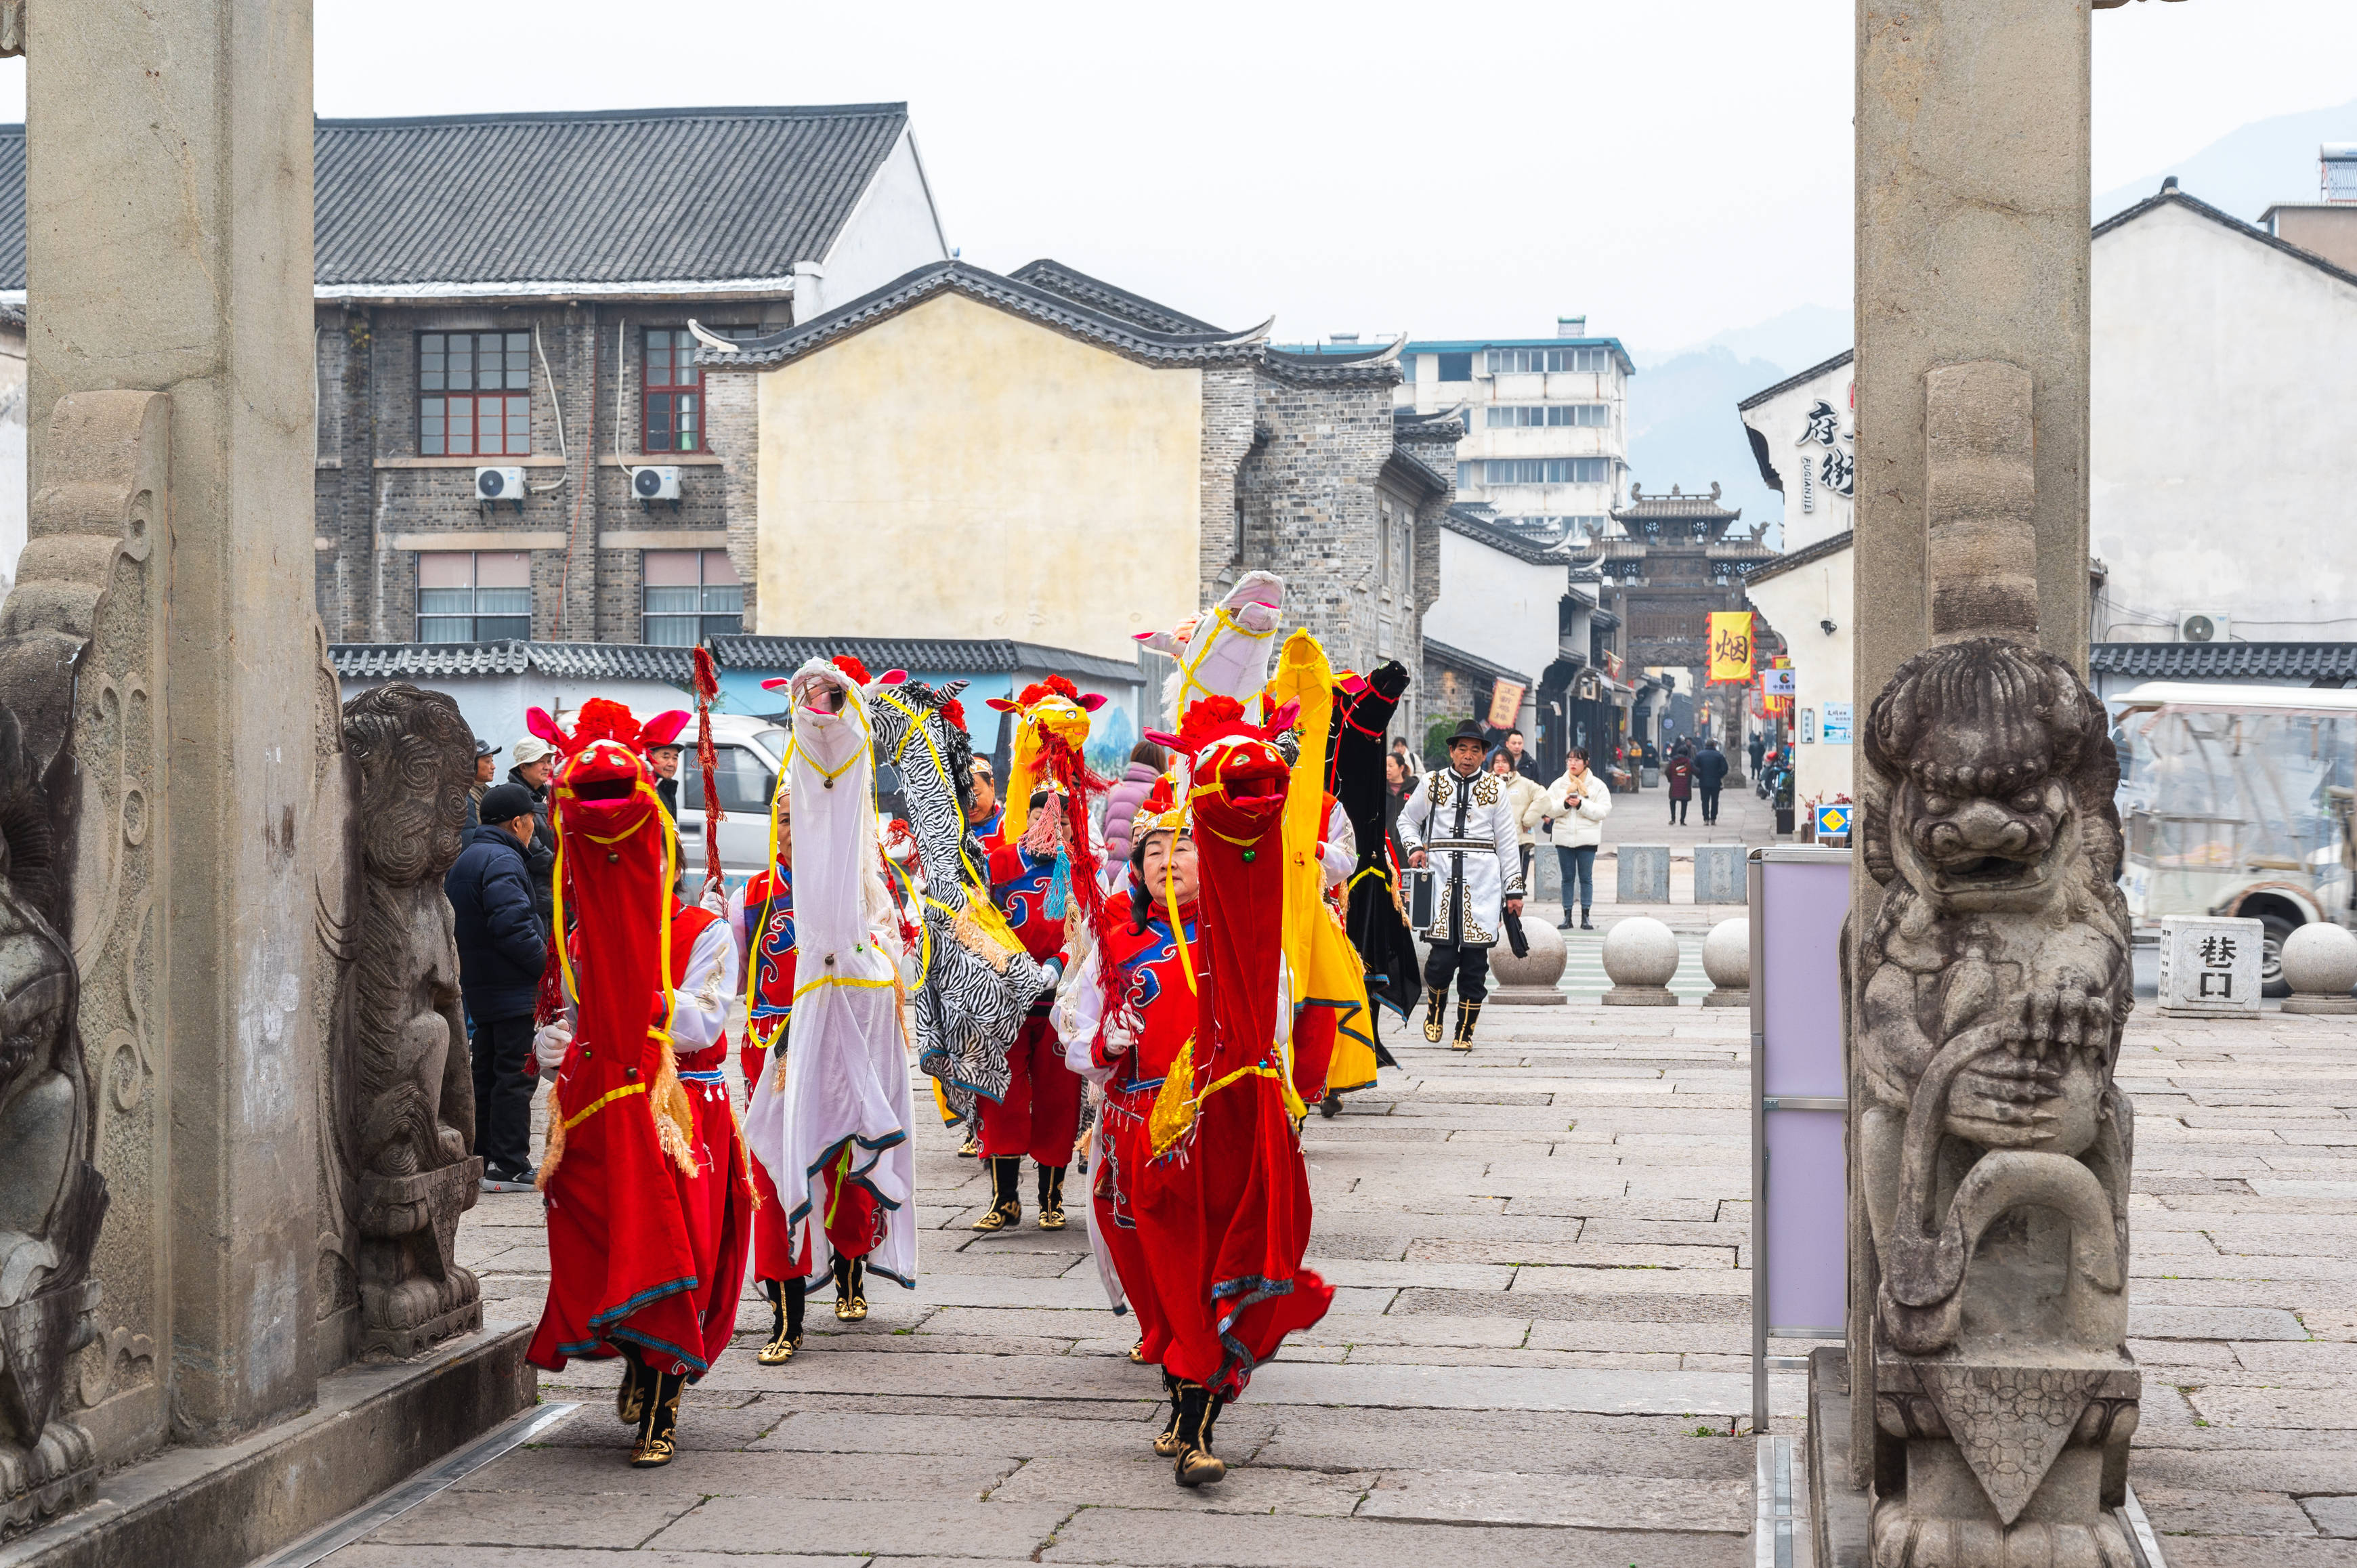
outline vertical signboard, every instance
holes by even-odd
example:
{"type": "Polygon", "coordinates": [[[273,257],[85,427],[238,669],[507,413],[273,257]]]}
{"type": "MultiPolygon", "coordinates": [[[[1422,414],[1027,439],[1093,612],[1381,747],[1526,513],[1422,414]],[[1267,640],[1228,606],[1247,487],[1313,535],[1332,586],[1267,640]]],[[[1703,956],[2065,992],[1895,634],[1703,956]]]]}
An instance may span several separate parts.
{"type": "Polygon", "coordinates": [[[1811,846],[1755,849],[1749,857],[1752,1051],[1752,1321],[1755,1430],[1767,1429],[1767,1348],[1770,1337],[1840,1339],[1844,1334],[1846,1297],[1846,1083],[1843,1057],[1840,943],[1850,898],[1851,851],[1811,846]]]}

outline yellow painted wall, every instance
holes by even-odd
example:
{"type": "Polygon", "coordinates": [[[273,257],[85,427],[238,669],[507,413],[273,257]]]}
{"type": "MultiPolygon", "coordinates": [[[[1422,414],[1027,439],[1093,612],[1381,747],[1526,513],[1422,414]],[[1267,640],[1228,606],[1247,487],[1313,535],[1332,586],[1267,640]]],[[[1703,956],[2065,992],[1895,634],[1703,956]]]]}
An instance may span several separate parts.
{"type": "Polygon", "coordinates": [[[952,293],[759,376],[758,628],[762,634],[1012,638],[1123,659],[1135,654],[1132,634],[1166,627],[1199,609],[1200,371],[1150,368],[952,293]]]}

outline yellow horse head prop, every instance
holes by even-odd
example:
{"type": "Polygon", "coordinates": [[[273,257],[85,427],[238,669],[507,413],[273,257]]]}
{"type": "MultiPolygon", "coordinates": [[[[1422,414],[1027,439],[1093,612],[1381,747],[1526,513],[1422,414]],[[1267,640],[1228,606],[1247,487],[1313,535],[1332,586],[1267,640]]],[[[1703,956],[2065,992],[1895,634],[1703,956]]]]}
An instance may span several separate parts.
{"type": "Polygon", "coordinates": [[[1051,752],[1060,748],[1078,762],[1092,725],[1092,714],[1106,701],[1101,694],[1079,693],[1068,678],[1052,674],[1044,681],[1028,685],[1015,700],[988,698],[988,707],[1017,715],[1017,728],[1011,752],[1009,777],[1003,793],[1005,807],[1002,835],[1006,843],[1018,842],[1028,822],[1030,797],[1046,774],[1051,752]]]}

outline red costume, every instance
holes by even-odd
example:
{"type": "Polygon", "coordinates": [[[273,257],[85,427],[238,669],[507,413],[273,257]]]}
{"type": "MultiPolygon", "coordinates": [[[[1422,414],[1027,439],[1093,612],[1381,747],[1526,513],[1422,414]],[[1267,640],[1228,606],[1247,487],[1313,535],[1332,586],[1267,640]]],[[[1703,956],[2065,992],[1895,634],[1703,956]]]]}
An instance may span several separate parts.
{"type": "Polygon", "coordinates": [[[622,705],[593,698],[569,736],[537,709],[530,722],[565,757],[554,777],[559,929],[576,919],[558,959],[574,1021],[570,1044],[552,1090],[549,1141],[539,1180],[545,1197],[551,1273],[547,1302],[527,1359],[546,1370],[562,1370],[569,1358],[627,1355],[632,1365],[618,1408],[640,1428],[636,1465],[668,1462],[681,1380],[699,1378],[726,1346],[733,1327],[751,1201],[746,1158],[718,1073],[727,1045],[718,1025],[733,994],[734,950],[709,914],[676,903],[677,840],[640,752],[675,736],[686,715],[668,714],[642,727],[622,705]],[[692,1047],[684,1060],[674,1048],[674,1031],[692,1047]]]}
{"type": "MultiPolygon", "coordinates": [[[[1078,1132],[1082,1096],[1082,1079],[1066,1066],[1049,1015],[1052,991],[1037,1000],[1007,1051],[1009,1083],[1003,1101],[980,1102],[981,1152],[985,1158],[1028,1156],[1042,1167],[1062,1168],[1070,1160],[1078,1132]]],[[[990,853],[988,869],[994,895],[1017,940],[1034,960],[1060,973],[1066,961],[1066,926],[1061,910],[1049,914],[1057,857],[1032,854],[1017,845],[1003,845],[990,853]]]]}

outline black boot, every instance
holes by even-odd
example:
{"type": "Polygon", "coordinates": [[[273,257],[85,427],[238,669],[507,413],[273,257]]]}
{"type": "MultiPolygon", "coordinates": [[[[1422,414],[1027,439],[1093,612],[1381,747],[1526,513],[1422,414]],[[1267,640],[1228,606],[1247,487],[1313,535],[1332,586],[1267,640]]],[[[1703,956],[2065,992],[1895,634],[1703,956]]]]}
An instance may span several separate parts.
{"type": "Polygon", "coordinates": [[[1593,930],[1588,909],[1583,907],[1580,917],[1579,929],[1583,930],[1593,930]]]}
{"type": "Polygon", "coordinates": [[[1443,1033],[1442,1016],[1448,994],[1446,989],[1427,986],[1427,1010],[1423,1027],[1424,1036],[1427,1043],[1437,1044],[1441,1041],[1443,1033]]]}
{"type": "Polygon", "coordinates": [[[1062,1190],[1066,1166],[1039,1166],[1039,1200],[1038,1227],[1044,1230],[1059,1230],[1066,1227],[1067,1221],[1063,1206],[1062,1190]]]}
{"type": "Polygon", "coordinates": [[[1212,1427],[1216,1415],[1216,1404],[1201,1384],[1183,1381],[1178,1387],[1178,1445],[1173,1472],[1178,1484],[1190,1488],[1223,1479],[1226,1466],[1211,1452],[1212,1427]]]}
{"type": "Polygon", "coordinates": [[[1329,1090],[1319,1102],[1319,1111],[1322,1117],[1331,1119],[1338,1115],[1342,1104],[1342,1097],[1339,1092],[1329,1090]]]}
{"type": "Polygon", "coordinates": [[[618,1391],[617,1417],[625,1426],[639,1426],[643,1420],[647,1392],[654,1385],[655,1374],[642,1363],[635,1348],[626,1348],[623,1354],[624,1367],[623,1380],[618,1391]]]}
{"type": "Polygon", "coordinates": [[[971,1226],[974,1231],[994,1232],[1020,1225],[1019,1185],[1020,1156],[994,1156],[985,1159],[992,1179],[993,1207],[971,1226]]]}
{"type": "Polygon", "coordinates": [[[1153,1452],[1158,1456],[1174,1459],[1179,1452],[1178,1430],[1181,1417],[1180,1383],[1167,1371],[1163,1375],[1163,1383],[1169,1401],[1168,1418],[1163,1430],[1152,1442],[1153,1452]]]}
{"type": "Polygon", "coordinates": [[[1481,1002],[1469,1002],[1460,1000],[1458,1011],[1456,1028],[1451,1048],[1463,1053],[1471,1050],[1475,1026],[1482,1006],[1481,1002]]]}
{"type": "Polygon", "coordinates": [[[675,1451],[674,1438],[681,1396],[686,1378],[683,1372],[657,1372],[639,1429],[639,1440],[630,1457],[631,1466],[643,1468],[659,1467],[671,1462],[675,1451]]]}
{"type": "Polygon", "coordinates": [[[862,1322],[869,1313],[864,1295],[864,1263],[860,1259],[847,1259],[839,1255],[833,1260],[832,1269],[837,1290],[837,1300],[834,1310],[839,1322],[862,1322]]]}
{"type": "Polygon", "coordinates": [[[769,1298],[773,1307],[772,1337],[756,1354],[759,1364],[770,1366],[781,1365],[791,1360],[803,1344],[803,1311],[806,1295],[806,1282],[800,1277],[788,1281],[760,1281],[763,1294],[769,1298]]]}

